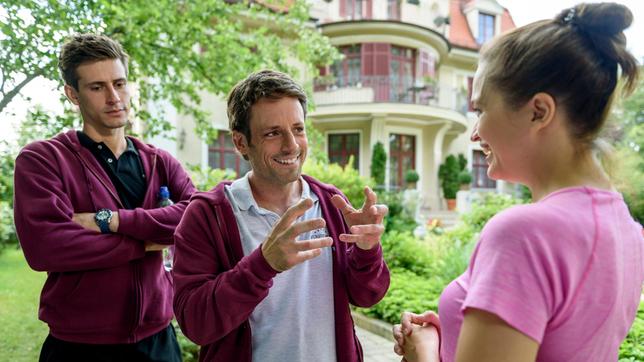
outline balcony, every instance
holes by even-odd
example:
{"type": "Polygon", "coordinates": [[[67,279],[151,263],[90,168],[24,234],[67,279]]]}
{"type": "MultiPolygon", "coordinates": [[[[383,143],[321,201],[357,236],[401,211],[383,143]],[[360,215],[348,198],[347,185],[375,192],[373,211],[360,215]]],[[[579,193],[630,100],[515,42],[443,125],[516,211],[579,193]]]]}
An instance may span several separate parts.
{"type": "Polygon", "coordinates": [[[359,75],[346,78],[336,78],[332,76],[324,76],[314,80],[314,103],[319,106],[351,104],[380,103],[397,103],[421,105],[452,109],[462,114],[467,113],[467,96],[466,92],[447,86],[440,87],[437,83],[410,79],[396,79],[390,76],[359,75]]]}
{"type": "Polygon", "coordinates": [[[314,88],[317,92],[321,91],[328,94],[323,97],[329,100],[322,103],[371,103],[378,102],[401,103],[420,104],[429,105],[431,101],[437,99],[437,87],[434,85],[426,84],[419,82],[414,82],[410,79],[400,80],[396,80],[389,76],[356,76],[358,77],[341,78],[335,79],[335,77],[323,78],[317,79],[314,83],[314,88]]]}

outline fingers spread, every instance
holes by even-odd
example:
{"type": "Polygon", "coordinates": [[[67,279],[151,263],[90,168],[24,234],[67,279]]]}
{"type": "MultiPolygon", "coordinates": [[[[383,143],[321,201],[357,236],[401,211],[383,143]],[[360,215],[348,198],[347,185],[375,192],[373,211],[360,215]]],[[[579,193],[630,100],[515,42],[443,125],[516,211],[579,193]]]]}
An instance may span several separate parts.
{"type": "Polygon", "coordinates": [[[365,186],[364,190],[365,200],[363,207],[363,210],[367,210],[376,203],[377,199],[376,193],[372,191],[370,187],[366,186],[365,186]]]}
{"type": "Polygon", "coordinates": [[[303,199],[292,206],[284,213],[275,227],[276,230],[283,230],[287,228],[299,217],[303,215],[307,210],[313,206],[313,202],[312,199],[303,199]]]}
{"type": "Polygon", "coordinates": [[[368,224],[366,225],[355,225],[350,228],[350,232],[353,234],[381,234],[385,231],[384,225],[380,224],[368,224]]]}
{"type": "Polygon", "coordinates": [[[294,239],[299,235],[307,232],[325,227],[326,223],[324,219],[319,218],[312,219],[303,221],[295,223],[288,227],[284,234],[287,238],[294,239]]]}
{"type": "Polygon", "coordinates": [[[346,202],[346,200],[339,195],[333,195],[331,199],[332,204],[338,209],[345,215],[356,211],[350,204],[346,202]]]}
{"type": "Polygon", "coordinates": [[[307,240],[297,241],[295,245],[296,246],[296,250],[300,251],[304,251],[317,249],[331,246],[333,243],[333,239],[330,237],[325,237],[323,238],[307,240]]]}

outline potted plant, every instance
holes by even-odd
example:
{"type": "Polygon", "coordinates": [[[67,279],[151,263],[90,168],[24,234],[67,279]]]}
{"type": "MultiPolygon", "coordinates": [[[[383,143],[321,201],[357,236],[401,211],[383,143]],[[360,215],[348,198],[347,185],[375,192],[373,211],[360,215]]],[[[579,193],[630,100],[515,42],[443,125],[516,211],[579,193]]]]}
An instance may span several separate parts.
{"type": "Polygon", "coordinates": [[[458,179],[461,191],[462,190],[468,190],[473,179],[471,174],[470,171],[466,170],[462,170],[458,175],[458,179]]]}
{"type": "Polygon", "coordinates": [[[404,180],[406,184],[406,189],[403,193],[403,206],[404,210],[408,217],[412,218],[418,222],[421,202],[421,198],[419,192],[416,188],[416,184],[419,179],[419,174],[415,170],[411,169],[406,172],[404,176],[404,180]]]}
{"type": "Polygon", "coordinates": [[[405,173],[404,179],[408,189],[409,188],[411,189],[415,188],[416,184],[419,179],[419,175],[415,170],[411,169],[405,173]]]}
{"type": "Polygon", "coordinates": [[[455,155],[450,155],[445,159],[444,163],[440,165],[438,174],[444,198],[446,199],[448,210],[453,211],[456,207],[456,194],[459,190],[460,186],[459,175],[466,167],[467,161],[463,155],[459,154],[458,159],[455,155]]]}

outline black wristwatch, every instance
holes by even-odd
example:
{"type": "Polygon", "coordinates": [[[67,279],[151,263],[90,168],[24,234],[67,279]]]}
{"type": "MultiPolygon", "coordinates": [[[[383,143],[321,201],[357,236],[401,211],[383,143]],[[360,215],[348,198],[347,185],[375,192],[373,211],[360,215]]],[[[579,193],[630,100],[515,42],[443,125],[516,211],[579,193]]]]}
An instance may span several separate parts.
{"type": "Polygon", "coordinates": [[[99,227],[102,233],[106,234],[111,233],[109,226],[110,223],[113,215],[112,211],[109,209],[99,209],[95,215],[95,221],[96,223],[99,227]]]}

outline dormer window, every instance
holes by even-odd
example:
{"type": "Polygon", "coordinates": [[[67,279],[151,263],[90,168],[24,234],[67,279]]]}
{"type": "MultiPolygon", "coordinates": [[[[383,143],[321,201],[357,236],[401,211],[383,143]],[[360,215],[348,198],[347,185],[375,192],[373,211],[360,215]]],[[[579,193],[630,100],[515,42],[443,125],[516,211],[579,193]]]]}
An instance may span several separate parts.
{"type": "Polygon", "coordinates": [[[495,26],[495,17],[496,16],[480,12],[478,22],[479,27],[478,32],[478,36],[477,43],[480,45],[493,38],[494,34],[495,26]]]}

